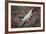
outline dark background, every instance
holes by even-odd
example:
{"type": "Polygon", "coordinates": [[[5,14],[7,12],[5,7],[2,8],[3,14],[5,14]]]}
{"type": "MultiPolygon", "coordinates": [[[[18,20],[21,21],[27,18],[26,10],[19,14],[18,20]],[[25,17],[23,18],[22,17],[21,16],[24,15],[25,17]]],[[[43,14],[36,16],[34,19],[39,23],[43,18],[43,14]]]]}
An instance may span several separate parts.
{"type": "MultiPolygon", "coordinates": [[[[11,6],[11,28],[15,28],[28,27],[40,27],[40,7],[33,7],[29,6],[31,7],[27,6],[11,6]],[[27,22],[22,25],[23,26],[19,26],[17,25],[21,25],[15,21],[18,20],[17,16],[20,17],[21,16],[22,17],[28,13],[30,9],[31,10],[33,8],[34,8],[34,9],[32,13],[33,14],[34,14],[30,20],[29,19],[30,23],[27,22]],[[31,20],[32,20],[32,21],[31,22],[31,20]]],[[[20,19],[21,21],[21,18],[20,19]]]]}

